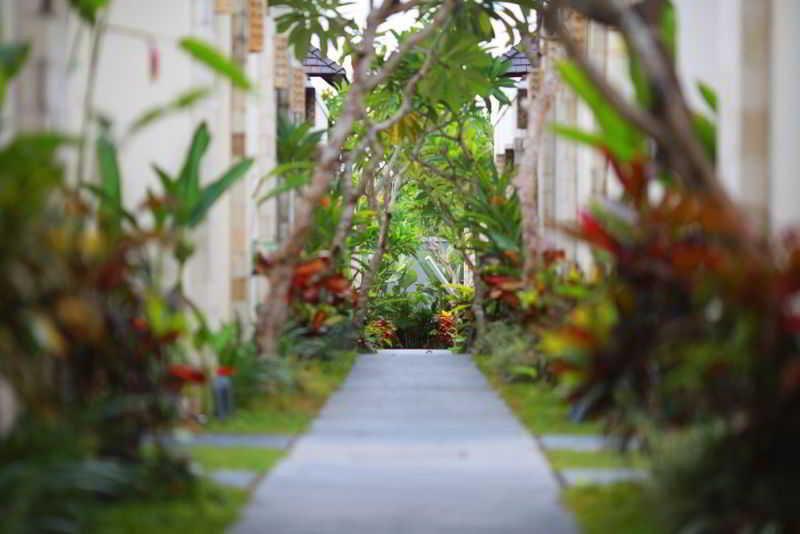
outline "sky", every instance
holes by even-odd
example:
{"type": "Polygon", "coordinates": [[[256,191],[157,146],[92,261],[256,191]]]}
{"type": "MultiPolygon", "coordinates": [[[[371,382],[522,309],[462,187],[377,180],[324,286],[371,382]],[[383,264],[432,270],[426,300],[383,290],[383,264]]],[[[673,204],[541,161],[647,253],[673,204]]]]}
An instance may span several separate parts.
{"type": "MultiPolygon", "coordinates": [[[[363,28],[370,8],[370,0],[349,0],[353,3],[343,9],[343,12],[354,19],[359,26],[363,28]]],[[[392,16],[381,29],[389,30],[402,31],[411,27],[416,19],[416,12],[402,13],[392,16]]],[[[503,25],[495,25],[495,32],[497,36],[491,44],[490,48],[494,54],[499,54],[507,50],[508,42],[503,25]]],[[[375,0],[376,3],[381,0],[375,0]]]]}

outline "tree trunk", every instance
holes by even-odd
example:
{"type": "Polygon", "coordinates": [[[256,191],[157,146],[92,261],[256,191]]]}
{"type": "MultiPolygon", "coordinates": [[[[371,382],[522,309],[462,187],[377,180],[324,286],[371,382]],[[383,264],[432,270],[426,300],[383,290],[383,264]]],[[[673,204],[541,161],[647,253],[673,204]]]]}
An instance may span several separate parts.
{"type": "MultiPolygon", "coordinates": [[[[520,201],[522,228],[523,255],[524,259],[523,270],[523,280],[532,280],[537,269],[540,250],[538,210],[536,194],[537,190],[539,158],[545,125],[550,110],[553,104],[558,87],[558,80],[551,61],[542,61],[543,67],[541,82],[537,88],[537,78],[532,72],[529,77],[528,126],[524,153],[514,180],[514,185],[517,190],[520,201]]],[[[532,45],[532,37],[529,37],[526,52],[532,64],[540,63],[532,45]]]]}
{"type": "Polygon", "coordinates": [[[391,211],[393,200],[393,195],[392,188],[393,180],[387,177],[384,189],[384,199],[382,208],[378,241],[376,251],[371,258],[367,269],[363,276],[354,312],[354,323],[356,328],[360,330],[364,325],[366,321],[367,305],[369,298],[369,292],[379,271],[387,246],[391,220],[391,211]]]}
{"type": "Polygon", "coordinates": [[[288,293],[294,266],[302,254],[307,236],[311,228],[314,210],[326,193],[339,168],[341,151],[355,124],[364,115],[364,87],[356,81],[365,77],[364,70],[369,59],[362,58],[355,70],[361,74],[354,74],[354,82],[347,96],[344,110],[333,130],[328,143],[322,149],[310,183],[299,202],[291,234],[280,248],[270,259],[271,264],[267,274],[269,289],[268,299],[263,303],[259,313],[256,336],[261,356],[274,356],[278,338],[288,315],[288,293]]]}
{"type": "Polygon", "coordinates": [[[480,337],[484,336],[487,330],[487,323],[484,310],[485,294],[486,287],[481,278],[478,267],[466,251],[462,251],[465,261],[473,276],[474,288],[475,293],[471,307],[475,318],[477,336],[480,337]]]}
{"type": "MultiPolygon", "coordinates": [[[[328,143],[322,147],[309,184],[304,190],[295,214],[295,219],[290,235],[278,251],[268,259],[269,267],[266,274],[269,287],[269,295],[260,308],[256,331],[256,340],[262,357],[274,356],[278,340],[288,315],[288,294],[294,267],[301,257],[307,236],[311,228],[314,211],[327,191],[340,169],[340,155],[348,139],[354,131],[356,122],[366,117],[365,97],[368,92],[387,80],[407,53],[445,24],[455,4],[455,0],[446,0],[433,17],[424,27],[404,40],[377,71],[371,70],[376,54],[375,42],[380,26],[388,17],[414,8],[415,2],[399,4],[391,0],[383,0],[378,6],[371,10],[367,18],[367,25],[362,39],[354,52],[353,80],[345,100],[342,112],[331,132],[328,143]]],[[[431,65],[433,59],[429,59],[407,85],[404,92],[404,100],[398,113],[372,128],[367,135],[373,136],[397,123],[411,108],[411,100],[418,81],[431,65]]]]}

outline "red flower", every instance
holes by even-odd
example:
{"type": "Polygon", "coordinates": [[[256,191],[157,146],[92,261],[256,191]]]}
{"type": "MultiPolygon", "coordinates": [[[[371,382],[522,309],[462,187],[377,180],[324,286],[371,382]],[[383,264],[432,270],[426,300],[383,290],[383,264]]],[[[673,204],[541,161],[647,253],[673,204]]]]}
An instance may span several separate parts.
{"type": "Polygon", "coordinates": [[[232,376],[236,374],[236,372],[235,368],[228,366],[220,366],[217,370],[217,376],[224,377],[228,377],[232,376]]]}
{"type": "Polygon", "coordinates": [[[203,370],[184,364],[177,364],[169,367],[168,372],[169,377],[176,380],[182,384],[189,383],[193,383],[202,384],[206,382],[207,378],[205,373],[203,370]]]}
{"type": "Polygon", "coordinates": [[[591,213],[582,210],[579,215],[579,221],[583,236],[586,240],[595,245],[616,254],[620,252],[621,247],[617,240],[603,227],[591,213]]]}
{"type": "Polygon", "coordinates": [[[345,295],[350,288],[350,284],[346,277],[339,274],[333,275],[326,278],[321,282],[322,286],[327,290],[337,295],[345,295]]]}
{"type": "Polygon", "coordinates": [[[311,322],[310,326],[312,331],[319,332],[324,325],[324,323],[328,317],[327,313],[322,310],[318,310],[315,314],[311,322]]]}

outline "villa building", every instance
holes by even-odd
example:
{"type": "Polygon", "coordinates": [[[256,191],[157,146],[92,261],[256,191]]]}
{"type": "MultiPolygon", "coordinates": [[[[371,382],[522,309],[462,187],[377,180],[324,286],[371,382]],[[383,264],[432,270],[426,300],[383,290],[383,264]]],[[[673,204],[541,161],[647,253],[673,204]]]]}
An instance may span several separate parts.
{"type": "MultiPolygon", "coordinates": [[[[322,96],[325,89],[347,79],[343,68],[313,49],[305,61],[297,61],[286,37],[276,32],[275,19],[282,12],[259,0],[114,0],[103,23],[103,40],[92,70],[91,29],[68,9],[68,0],[10,0],[0,3],[0,34],[3,40],[24,40],[33,43],[28,66],[14,85],[3,114],[4,136],[20,131],[46,128],[75,134],[86,131],[92,137],[96,123],[86,117],[103,116],[113,120],[112,133],[120,141],[125,203],[133,210],[143,202],[148,188],[158,188],[158,180],[151,166],[155,163],[170,171],[179,169],[195,127],[205,120],[213,137],[201,174],[210,181],[240,158],[248,157],[256,160],[251,170],[211,212],[208,222],[196,231],[197,250],[186,271],[184,282],[188,294],[215,322],[252,316],[265,282],[252,276],[252,258],[256,247],[270,248],[287,233],[292,219],[293,200],[289,194],[259,204],[255,193],[259,183],[276,165],[276,131],[279,112],[296,121],[310,121],[318,129],[327,129],[329,120],[322,96]],[[251,93],[233,89],[179,49],[178,42],[187,35],[202,39],[239,64],[256,87],[251,93]],[[142,134],[126,137],[132,123],[144,112],[162,105],[195,88],[211,88],[211,95],[186,111],[164,118],[142,134]]],[[[67,161],[71,179],[77,179],[77,157],[67,161]]],[[[95,170],[85,169],[83,178],[92,179],[95,170]]]]}
{"type": "MultiPolygon", "coordinates": [[[[716,116],[719,128],[717,168],[723,184],[759,226],[774,232],[800,223],[800,117],[794,110],[800,89],[800,48],[796,46],[796,37],[800,32],[800,2],[793,0],[765,0],[757,2],[742,0],[675,0],[679,24],[678,43],[678,69],[692,106],[712,114],[700,97],[697,82],[704,82],[716,90],[720,99],[716,116]]],[[[591,262],[589,252],[555,230],[557,225],[574,221],[579,211],[594,198],[616,193],[617,186],[603,158],[596,151],[559,138],[546,129],[539,150],[536,195],[541,234],[548,246],[560,248],[584,266],[591,262]]],[[[532,66],[518,50],[512,48],[503,56],[512,63],[508,75],[518,80],[514,90],[506,90],[512,106],[493,109],[495,159],[500,166],[519,161],[525,149],[526,103],[540,96],[537,90],[543,74],[565,55],[556,41],[545,38],[540,45],[540,64],[532,66]]],[[[618,34],[575,16],[569,23],[584,52],[616,86],[629,91],[625,46],[618,34]]],[[[591,113],[564,84],[559,85],[547,120],[589,130],[594,128],[591,113]]]]}

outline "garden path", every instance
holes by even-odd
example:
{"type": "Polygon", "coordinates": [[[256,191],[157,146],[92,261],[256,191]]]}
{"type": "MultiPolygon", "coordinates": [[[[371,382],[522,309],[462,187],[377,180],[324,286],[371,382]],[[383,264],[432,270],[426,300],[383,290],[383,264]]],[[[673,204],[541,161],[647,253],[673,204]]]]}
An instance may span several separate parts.
{"type": "Polygon", "coordinates": [[[234,534],[558,534],[577,531],[572,518],[558,502],[559,487],[540,448],[493,391],[470,359],[447,351],[393,350],[361,356],[341,389],[333,395],[308,434],[299,440],[286,458],[260,483],[234,534]]]}

